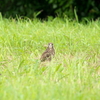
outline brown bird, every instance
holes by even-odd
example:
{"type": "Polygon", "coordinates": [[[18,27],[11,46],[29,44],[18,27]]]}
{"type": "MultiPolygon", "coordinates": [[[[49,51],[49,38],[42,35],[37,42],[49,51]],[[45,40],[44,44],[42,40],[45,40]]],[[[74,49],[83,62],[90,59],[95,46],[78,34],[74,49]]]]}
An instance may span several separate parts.
{"type": "Polygon", "coordinates": [[[40,59],[42,62],[45,61],[51,61],[52,57],[55,55],[55,51],[53,45],[53,43],[48,43],[48,46],[46,50],[42,55],[40,59]]]}

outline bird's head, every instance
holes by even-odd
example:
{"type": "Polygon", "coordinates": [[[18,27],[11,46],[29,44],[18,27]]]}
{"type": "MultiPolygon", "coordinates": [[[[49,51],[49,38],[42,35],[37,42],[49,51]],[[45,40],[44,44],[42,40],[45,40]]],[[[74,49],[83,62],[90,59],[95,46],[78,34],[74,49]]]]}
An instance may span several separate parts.
{"type": "Polygon", "coordinates": [[[48,48],[51,49],[53,48],[53,43],[48,43],[48,48]]]}

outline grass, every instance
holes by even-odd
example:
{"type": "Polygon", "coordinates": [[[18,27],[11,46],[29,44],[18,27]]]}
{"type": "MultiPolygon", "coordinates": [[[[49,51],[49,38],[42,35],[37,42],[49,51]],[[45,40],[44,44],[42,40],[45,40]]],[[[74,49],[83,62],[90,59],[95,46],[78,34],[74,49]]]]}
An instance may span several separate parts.
{"type": "Polygon", "coordinates": [[[79,23],[75,21],[71,21],[67,19],[62,20],[58,18],[47,20],[49,21],[41,21],[37,19],[33,19],[33,20],[28,19],[24,20],[19,18],[18,21],[17,21],[13,19],[5,19],[1,17],[0,18],[0,74],[1,72],[0,79],[0,100],[99,100],[100,98],[100,42],[100,20],[89,22],[86,25],[83,21],[83,23],[79,23]],[[45,50],[44,45],[49,43],[50,42],[54,43],[56,54],[54,58],[51,62],[45,62],[41,63],[39,59],[41,55],[44,51],[45,50]]]}

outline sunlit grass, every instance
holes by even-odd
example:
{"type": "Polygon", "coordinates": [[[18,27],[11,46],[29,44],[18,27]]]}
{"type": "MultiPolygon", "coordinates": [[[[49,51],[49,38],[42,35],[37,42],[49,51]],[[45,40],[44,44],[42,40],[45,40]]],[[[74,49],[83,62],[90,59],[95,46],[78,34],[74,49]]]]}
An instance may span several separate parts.
{"type": "Polygon", "coordinates": [[[100,93],[99,95],[100,89],[100,21],[95,21],[87,23],[88,24],[79,23],[75,21],[71,21],[67,19],[62,20],[58,18],[46,21],[42,21],[35,19],[31,20],[27,19],[27,20],[18,19],[18,21],[17,21],[13,19],[5,19],[1,17],[0,20],[0,74],[1,72],[0,79],[0,100],[99,100],[100,98],[100,93]],[[48,44],[50,42],[54,43],[56,54],[54,58],[51,62],[45,62],[41,63],[39,59],[41,55],[45,49],[44,45],[48,44]]]}

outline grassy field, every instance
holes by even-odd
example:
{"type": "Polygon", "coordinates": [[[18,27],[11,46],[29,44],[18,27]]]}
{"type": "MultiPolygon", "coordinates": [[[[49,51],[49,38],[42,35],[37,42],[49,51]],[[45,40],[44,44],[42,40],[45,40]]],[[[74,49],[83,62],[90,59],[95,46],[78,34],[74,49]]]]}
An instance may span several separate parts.
{"type": "Polygon", "coordinates": [[[42,21],[35,19],[31,20],[27,19],[26,20],[18,19],[18,22],[13,19],[5,19],[1,17],[0,18],[0,74],[1,72],[0,79],[0,100],[100,100],[100,21],[96,21],[88,22],[86,25],[83,21],[83,23],[79,23],[75,21],[71,21],[67,19],[62,20],[58,18],[52,19],[47,20],[49,21],[42,21]],[[43,53],[45,49],[44,45],[48,44],[50,42],[54,43],[54,45],[56,53],[55,57],[53,58],[51,62],[43,62],[41,63],[39,59],[40,59],[41,54],[43,53]]]}

